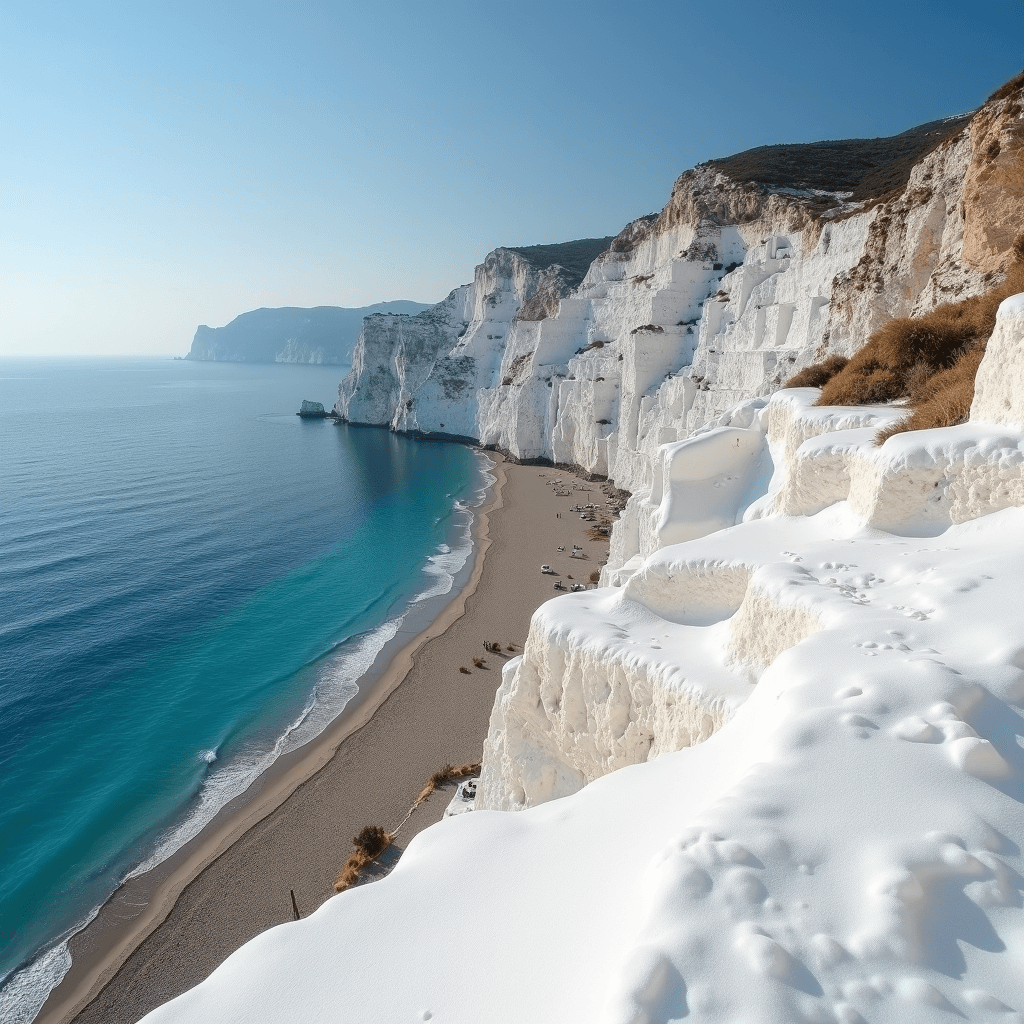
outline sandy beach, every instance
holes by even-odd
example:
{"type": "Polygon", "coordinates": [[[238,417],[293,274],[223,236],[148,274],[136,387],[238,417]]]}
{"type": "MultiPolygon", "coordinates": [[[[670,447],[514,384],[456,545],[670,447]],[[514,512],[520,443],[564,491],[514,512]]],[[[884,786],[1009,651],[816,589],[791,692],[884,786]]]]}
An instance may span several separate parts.
{"type": "MultiPolygon", "coordinates": [[[[402,639],[383,670],[324,735],[278,763],[237,808],[229,807],[196,839],[155,872],[123,887],[71,944],[73,967],[37,1016],[38,1024],[134,1024],[150,1010],[202,981],[236,948],[263,930],[292,918],[291,890],[304,917],[333,895],[332,883],[351,848],[351,837],[366,824],[392,828],[401,821],[427,777],[444,764],[479,760],[502,663],[522,651],[533,610],[553,595],[553,581],[586,583],[607,557],[607,542],[588,538],[589,527],[569,507],[590,502],[605,507],[600,483],[588,483],[563,470],[505,463],[496,455],[496,483],[476,522],[476,550],[469,577],[461,591],[426,628],[402,639]],[[498,641],[504,650],[501,657],[484,652],[483,641],[498,641]],[[585,559],[569,558],[573,543],[583,546],[585,559]],[[549,563],[560,576],[541,575],[540,564],[549,563]],[[473,657],[485,656],[486,668],[473,667],[473,657]]],[[[439,821],[455,789],[449,784],[416,810],[383,860],[393,864],[417,832],[439,821]]]]}

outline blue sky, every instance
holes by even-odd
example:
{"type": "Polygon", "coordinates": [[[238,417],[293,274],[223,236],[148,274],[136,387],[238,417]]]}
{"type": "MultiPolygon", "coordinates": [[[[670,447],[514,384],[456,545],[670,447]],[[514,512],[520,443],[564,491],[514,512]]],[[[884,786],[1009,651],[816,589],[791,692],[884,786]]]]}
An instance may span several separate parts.
{"type": "Polygon", "coordinates": [[[697,162],[763,144],[886,135],[973,107],[1024,66],[1024,5],[1021,0],[823,3],[569,2],[304,2],[62,2],[7,0],[0,9],[0,354],[185,353],[198,322],[216,326],[258,305],[357,305],[398,297],[435,302],[470,275],[490,248],[613,234],[632,218],[663,206],[676,175],[697,162]]]}

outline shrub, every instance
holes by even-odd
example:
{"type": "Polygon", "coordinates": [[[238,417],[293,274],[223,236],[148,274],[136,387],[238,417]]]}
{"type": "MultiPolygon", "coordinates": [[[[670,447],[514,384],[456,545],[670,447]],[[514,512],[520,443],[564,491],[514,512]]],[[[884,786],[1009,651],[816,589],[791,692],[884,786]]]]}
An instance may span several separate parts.
{"type": "Polygon", "coordinates": [[[507,646],[506,644],[506,650],[510,652],[511,652],[515,650],[514,646],[512,644],[508,644],[507,646]]]}
{"type": "Polygon", "coordinates": [[[353,839],[353,844],[356,849],[369,857],[374,858],[384,851],[394,838],[382,827],[375,825],[364,826],[353,839]]]}
{"type": "Polygon", "coordinates": [[[364,827],[353,839],[354,850],[347,859],[333,885],[335,892],[341,892],[354,885],[359,881],[362,871],[390,846],[394,838],[393,834],[389,833],[380,826],[373,825],[364,827]]]}
{"type": "Polygon", "coordinates": [[[460,666],[459,671],[461,673],[466,674],[470,674],[470,670],[464,666],[460,666]]]}
{"type": "Polygon", "coordinates": [[[822,387],[845,367],[849,361],[845,356],[833,355],[820,362],[806,367],[784,383],[785,388],[808,387],[822,387]]]}
{"type": "MultiPolygon", "coordinates": [[[[1024,291],[1024,233],[1015,241],[1010,254],[1012,261],[1002,283],[984,293],[959,302],[942,305],[919,317],[894,319],[875,332],[861,350],[824,383],[817,405],[851,405],[907,399],[913,411],[906,419],[881,431],[876,439],[879,444],[901,431],[954,425],[966,421],[973,397],[975,375],[994,326],[998,304],[1009,296],[1024,291]]],[[[823,363],[802,372],[822,371],[823,363]]],[[[801,377],[799,373],[789,384],[801,377]]]]}
{"type": "Polygon", "coordinates": [[[474,657],[472,660],[475,667],[479,668],[483,668],[485,665],[484,659],[481,657],[474,657]]]}
{"type": "Polygon", "coordinates": [[[975,346],[964,353],[951,368],[943,370],[932,376],[917,389],[916,396],[911,398],[913,411],[908,417],[879,431],[875,438],[876,444],[882,445],[889,437],[901,432],[949,426],[964,422],[968,419],[973,398],[975,377],[984,353],[984,347],[975,346]]]}
{"type": "Polygon", "coordinates": [[[598,583],[600,579],[600,570],[595,570],[591,572],[589,579],[591,583],[598,583]]]}

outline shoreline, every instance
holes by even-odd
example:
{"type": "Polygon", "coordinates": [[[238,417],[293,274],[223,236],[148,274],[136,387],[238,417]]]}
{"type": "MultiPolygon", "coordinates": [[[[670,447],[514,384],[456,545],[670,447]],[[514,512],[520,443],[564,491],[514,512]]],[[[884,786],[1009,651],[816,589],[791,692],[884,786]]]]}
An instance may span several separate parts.
{"type": "MultiPolygon", "coordinates": [[[[482,452],[495,479],[485,500],[474,508],[474,553],[465,563],[466,580],[435,600],[445,602],[418,631],[413,616],[378,655],[381,672],[319,737],[278,760],[254,786],[244,807],[228,805],[203,832],[147,876],[149,891],[121,887],[96,919],[71,940],[72,967],[41,1008],[37,1022],[132,1024],[152,1009],[202,980],[239,946],[263,930],[293,918],[288,889],[295,890],[303,917],[333,895],[330,885],[349,850],[349,837],[365,824],[397,825],[426,778],[445,762],[478,761],[503,663],[512,653],[487,656],[490,664],[460,673],[481,651],[480,639],[511,642],[521,654],[533,611],[551,595],[552,578],[537,573],[542,561],[583,582],[607,555],[607,544],[587,537],[588,524],[564,512],[574,502],[600,500],[599,487],[561,469],[510,465],[491,452],[482,452]],[[555,549],[574,540],[588,547],[592,561],[573,561],[555,549]],[[563,479],[594,497],[556,496],[549,480],[563,479]]],[[[416,833],[439,819],[452,793],[444,789],[426,802],[402,831],[393,855],[398,858],[416,833]]],[[[425,615],[430,600],[412,609],[425,615]]]]}
{"type": "Polygon", "coordinates": [[[410,604],[394,637],[385,643],[360,681],[360,687],[338,715],[317,737],[276,759],[247,789],[224,805],[200,832],[168,857],[140,876],[125,878],[85,925],[67,939],[73,963],[65,976],[50,992],[32,1024],[56,1024],[71,1021],[98,994],[144,940],[163,923],[181,892],[240,837],[283,804],[292,793],[324,767],[347,738],[364,726],[406,676],[420,647],[441,633],[463,613],[466,600],[479,583],[489,539],[489,515],[501,506],[504,482],[503,461],[476,449],[489,464],[481,467],[484,497],[468,510],[473,514],[470,555],[455,576],[450,592],[410,604]],[[104,952],[78,948],[110,924],[104,920],[119,899],[131,902],[141,895],[148,903],[130,926],[104,936],[104,952]]]}

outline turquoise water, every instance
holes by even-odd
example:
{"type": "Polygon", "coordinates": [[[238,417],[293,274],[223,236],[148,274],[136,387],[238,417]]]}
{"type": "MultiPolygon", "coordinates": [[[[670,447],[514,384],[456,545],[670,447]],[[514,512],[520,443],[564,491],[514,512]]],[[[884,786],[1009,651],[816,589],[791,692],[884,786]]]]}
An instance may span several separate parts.
{"type": "MultiPolygon", "coordinates": [[[[355,691],[355,681],[396,629],[409,602],[447,590],[469,551],[467,503],[480,491],[482,474],[475,455],[463,446],[415,442],[385,432],[299,419],[293,414],[304,397],[331,405],[342,370],[331,368],[114,360],[77,361],[0,362],[0,974],[9,974],[79,924],[127,873],[147,868],[180,846],[280,754],[319,733],[355,691]]],[[[25,971],[13,977],[34,999],[45,979],[27,985],[25,971]]]]}

